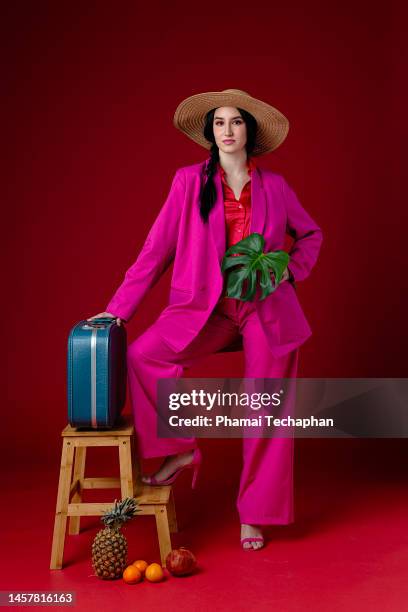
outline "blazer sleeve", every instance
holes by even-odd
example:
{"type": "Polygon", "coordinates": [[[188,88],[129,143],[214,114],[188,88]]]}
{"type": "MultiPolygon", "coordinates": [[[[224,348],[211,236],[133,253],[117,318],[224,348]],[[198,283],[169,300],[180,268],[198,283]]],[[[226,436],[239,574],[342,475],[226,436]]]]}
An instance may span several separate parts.
{"type": "Polygon", "coordinates": [[[287,216],[286,232],[295,239],[289,254],[290,258],[288,266],[289,277],[290,282],[299,281],[306,279],[316,262],[318,257],[323,237],[321,229],[301,205],[294,191],[282,176],[283,181],[282,184],[283,195],[287,216]]]}
{"type": "Polygon", "coordinates": [[[104,310],[126,321],[132,318],[137,308],[145,296],[149,289],[153,287],[174,259],[177,243],[180,220],[185,194],[185,174],[180,168],[175,174],[169,193],[165,202],[148,234],[144,244],[135,262],[126,272],[122,283],[104,310]]]}

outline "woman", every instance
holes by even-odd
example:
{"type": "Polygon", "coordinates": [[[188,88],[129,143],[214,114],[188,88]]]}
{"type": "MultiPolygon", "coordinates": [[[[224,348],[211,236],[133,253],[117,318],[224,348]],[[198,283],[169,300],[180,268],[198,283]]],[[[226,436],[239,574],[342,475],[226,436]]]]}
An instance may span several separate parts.
{"type": "MultiPolygon", "coordinates": [[[[127,355],[129,382],[139,453],[142,458],[165,456],[163,464],[155,475],[143,477],[144,482],[152,485],[169,484],[186,468],[194,469],[193,486],[201,463],[201,455],[195,439],[158,438],[156,434],[156,383],[158,378],[178,377],[199,358],[212,353],[243,349],[245,356],[245,378],[296,378],[299,347],[312,333],[298,301],[294,282],[305,279],[316,262],[322,239],[321,230],[300,204],[294,192],[281,175],[258,167],[253,158],[278,148],[286,137],[289,126],[287,119],[278,110],[240,90],[230,89],[191,96],[179,104],[174,117],[174,125],[189,137],[210,151],[210,157],[202,162],[176,170],[168,197],[149,233],[137,260],[127,271],[124,281],[100,316],[116,317],[118,323],[129,320],[146,294],[173,261],[174,265],[168,305],[153,324],[129,346],[127,355]],[[226,296],[225,281],[220,266],[226,249],[255,231],[265,237],[265,252],[282,249],[286,232],[294,238],[289,264],[276,290],[265,299],[248,302],[226,296]]],[[[241,526],[241,545],[246,550],[257,550],[263,546],[262,524],[287,524],[293,521],[293,438],[243,438],[243,463],[237,505],[241,526]]]]}

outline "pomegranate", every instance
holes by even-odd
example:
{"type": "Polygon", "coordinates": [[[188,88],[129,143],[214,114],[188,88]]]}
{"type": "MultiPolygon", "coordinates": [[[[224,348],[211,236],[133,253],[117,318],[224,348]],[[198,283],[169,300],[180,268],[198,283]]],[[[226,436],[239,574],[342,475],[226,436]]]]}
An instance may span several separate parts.
{"type": "Polygon", "coordinates": [[[172,575],[177,576],[181,576],[191,574],[197,565],[196,557],[193,554],[193,553],[184,547],[177,548],[179,549],[174,549],[167,555],[166,560],[166,568],[172,575]]]}

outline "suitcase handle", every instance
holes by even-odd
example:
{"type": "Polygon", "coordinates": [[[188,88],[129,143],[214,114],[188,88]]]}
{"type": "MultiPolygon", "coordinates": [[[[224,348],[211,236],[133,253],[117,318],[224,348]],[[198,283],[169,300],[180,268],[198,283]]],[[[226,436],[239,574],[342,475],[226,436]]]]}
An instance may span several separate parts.
{"type": "Polygon", "coordinates": [[[116,322],[116,317],[99,317],[101,318],[94,319],[91,321],[87,320],[83,326],[83,328],[104,328],[106,327],[105,323],[112,323],[116,322]]]}

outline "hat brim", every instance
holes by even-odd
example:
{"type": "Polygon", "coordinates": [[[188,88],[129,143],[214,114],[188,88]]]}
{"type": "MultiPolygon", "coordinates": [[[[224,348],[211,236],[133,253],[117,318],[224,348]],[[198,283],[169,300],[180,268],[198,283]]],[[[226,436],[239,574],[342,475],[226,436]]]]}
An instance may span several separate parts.
{"type": "Polygon", "coordinates": [[[247,94],[224,92],[207,92],[188,97],[179,104],[175,112],[173,121],[174,126],[203,147],[210,149],[212,145],[204,136],[203,131],[206,115],[211,109],[223,106],[231,106],[244,109],[254,116],[258,124],[256,142],[252,155],[261,155],[273,151],[285,140],[289,129],[289,121],[279,110],[272,106],[247,94]]]}

